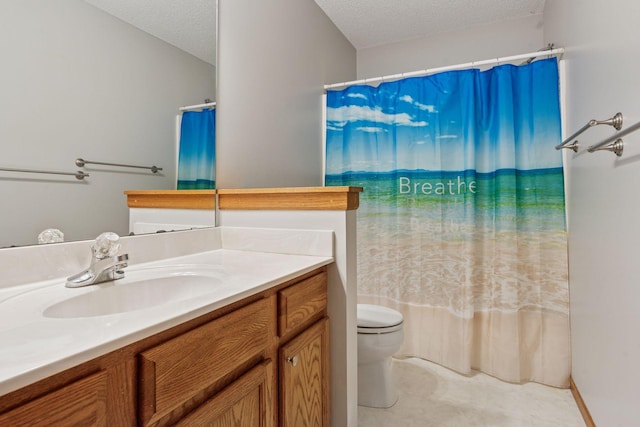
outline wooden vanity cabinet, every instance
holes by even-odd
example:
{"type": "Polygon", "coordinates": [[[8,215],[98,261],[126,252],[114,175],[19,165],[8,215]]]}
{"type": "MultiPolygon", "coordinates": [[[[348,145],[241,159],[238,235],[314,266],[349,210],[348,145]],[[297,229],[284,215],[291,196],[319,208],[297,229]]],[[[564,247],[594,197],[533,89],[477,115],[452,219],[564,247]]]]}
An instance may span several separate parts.
{"type": "Polygon", "coordinates": [[[329,425],[329,370],[326,266],[312,272],[82,364],[0,397],[0,426],[159,426],[249,426],[272,427],[276,425],[295,427],[329,425]]]}

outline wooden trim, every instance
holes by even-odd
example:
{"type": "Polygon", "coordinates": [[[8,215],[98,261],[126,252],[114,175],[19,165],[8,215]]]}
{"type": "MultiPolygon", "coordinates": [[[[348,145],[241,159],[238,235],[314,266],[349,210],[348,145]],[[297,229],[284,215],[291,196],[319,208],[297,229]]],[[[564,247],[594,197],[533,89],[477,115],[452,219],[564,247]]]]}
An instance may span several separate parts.
{"type": "Polygon", "coordinates": [[[215,209],[215,198],[216,190],[130,190],[124,192],[127,196],[127,204],[129,208],[160,208],[183,209],[192,209],[211,210],[215,209]]]}
{"type": "Polygon", "coordinates": [[[584,420],[587,427],[597,427],[593,420],[587,407],[579,392],[577,387],[571,376],[570,378],[570,389],[573,395],[575,401],[582,415],[584,420]]]}
{"type": "Polygon", "coordinates": [[[356,210],[359,206],[359,193],[364,190],[360,187],[338,186],[329,186],[327,187],[306,187],[272,188],[243,189],[227,190],[218,190],[218,198],[219,209],[223,210],[356,210]]]}

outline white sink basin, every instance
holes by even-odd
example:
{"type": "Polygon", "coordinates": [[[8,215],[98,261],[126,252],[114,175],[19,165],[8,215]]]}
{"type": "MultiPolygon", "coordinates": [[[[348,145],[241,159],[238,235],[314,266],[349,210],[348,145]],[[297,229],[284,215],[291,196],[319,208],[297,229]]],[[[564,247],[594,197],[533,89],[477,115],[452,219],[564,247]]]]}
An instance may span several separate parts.
{"type": "Polygon", "coordinates": [[[185,267],[163,267],[145,269],[129,272],[125,271],[125,278],[96,285],[80,288],[82,293],[73,295],[74,289],[68,289],[70,297],[47,307],[42,314],[47,318],[73,318],[102,316],[139,310],[158,306],[167,303],[185,300],[200,296],[214,291],[223,284],[222,275],[214,270],[200,268],[196,269],[185,267]]]}

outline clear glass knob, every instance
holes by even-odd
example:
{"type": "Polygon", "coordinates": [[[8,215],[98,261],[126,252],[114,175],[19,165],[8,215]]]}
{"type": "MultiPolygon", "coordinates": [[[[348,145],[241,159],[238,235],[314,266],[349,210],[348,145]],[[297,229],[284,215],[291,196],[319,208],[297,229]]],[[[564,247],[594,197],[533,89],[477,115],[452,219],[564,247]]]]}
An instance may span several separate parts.
{"type": "Polygon", "coordinates": [[[99,235],[92,246],[92,251],[95,257],[99,259],[103,259],[109,257],[115,256],[119,251],[121,246],[119,242],[120,237],[116,233],[110,232],[106,232],[99,235]]]}

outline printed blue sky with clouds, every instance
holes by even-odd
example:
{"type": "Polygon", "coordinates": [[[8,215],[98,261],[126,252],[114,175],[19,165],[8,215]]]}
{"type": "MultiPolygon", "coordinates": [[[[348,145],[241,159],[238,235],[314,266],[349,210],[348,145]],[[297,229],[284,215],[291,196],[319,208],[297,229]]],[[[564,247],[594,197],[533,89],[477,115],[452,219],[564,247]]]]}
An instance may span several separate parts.
{"type": "Polygon", "coordinates": [[[557,64],[554,58],[520,66],[503,65],[486,71],[472,70],[452,71],[424,77],[418,77],[383,83],[378,86],[353,86],[341,91],[328,91],[327,96],[327,174],[338,174],[346,172],[387,172],[397,170],[463,171],[472,169],[482,173],[502,169],[532,170],[561,167],[561,153],[553,148],[561,141],[557,64]]]}

